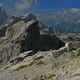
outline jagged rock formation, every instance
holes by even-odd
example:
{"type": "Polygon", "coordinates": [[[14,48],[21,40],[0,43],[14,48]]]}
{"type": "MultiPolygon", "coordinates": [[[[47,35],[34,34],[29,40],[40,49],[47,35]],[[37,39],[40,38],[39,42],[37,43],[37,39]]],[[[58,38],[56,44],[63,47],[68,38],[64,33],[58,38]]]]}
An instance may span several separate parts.
{"type": "Polygon", "coordinates": [[[1,37],[0,40],[0,80],[9,80],[13,79],[14,80],[19,79],[24,80],[22,79],[31,80],[67,80],[79,80],[80,78],[80,43],[79,41],[66,43],[66,45],[64,45],[64,42],[59,38],[55,35],[52,33],[54,33],[52,29],[51,28],[47,29],[48,28],[39,29],[38,22],[38,21],[34,15],[30,14],[28,16],[20,17],[14,17],[9,20],[11,22],[6,23],[2,29],[0,30],[2,31],[0,37],[1,37]],[[3,67],[3,64],[7,64],[5,63],[9,64],[7,66],[3,67]],[[42,32],[40,35],[40,30],[44,30],[42,32]],[[9,72],[10,70],[11,72],[11,73],[9,72]],[[2,69],[1,67],[2,65],[2,69]],[[17,70],[17,74],[16,72],[17,70]],[[44,34],[45,33],[47,34],[44,34]],[[24,73],[26,74],[23,74],[24,73]]]}
{"type": "Polygon", "coordinates": [[[9,21],[8,26],[10,26],[21,20],[25,21],[26,22],[33,20],[37,20],[36,16],[35,16],[32,14],[26,14],[26,15],[18,17],[16,16],[12,16],[10,20],[9,21]]]}
{"type": "Polygon", "coordinates": [[[4,37],[0,38],[0,61],[8,61],[11,57],[12,55],[12,57],[17,55],[21,53],[22,52],[26,51],[27,50],[36,49],[38,44],[39,38],[40,34],[39,36],[39,31],[38,24],[36,20],[32,20],[32,21],[25,23],[24,21],[20,21],[13,25],[8,27],[6,33],[4,37]]]}
{"type": "Polygon", "coordinates": [[[26,22],[33,20],[37,20],[36,16],[32,14],[27,14],[23,16],[20,18],[26,22]]]}
{"type": "MultiPolygon", "coordinates": [[[[33,20],[37,20],[36,16],[35,16],[32,14],[28,14],[20,17],[15,16],[17,15],[12,16],[7,19],[5,24],[3,24],[3,25],[0,29],[0,37],[6,36],[5,35],[6,29],[10,26],[11,26],[22,20],[26,22],[33,20]]],[[[4,15],[0,15],[2,16],[0,17],[4,17],[4,15]]],[[[8,14],[5,15],[6,16],[8,14]]],[[[6,18],[7,17],[5,17],[5,18],[6,18]]],[[[1,20],[2,20],[2,19],[1,18],[1,20]]],[[[4,20],[4,22],[5,22],[5,21],[4,20]]],[[[1,21],[1,23],[2,23],[2,22],[1,21]]]]}
{"type": "Polygon", "coordinates": [[[31,14],[26,17],[22,18],[16,18],[7,24],[5,32],[5,36],[1,37],[0,40],[0,62],[2,63],[6,63],[12,58],[19,55],[20,54],[24,52],[29,50],[33,50],[35,53],[40,50],[45,50],[43,51],[47,50],[51,50],[49,49],[55,50],[53,49],[58,49],[63,46],[64,46],[64,42],[54,35],[49,35],[51,34],[45,35],[47,34],[41,35],[40,34],[40,33],[38,25],[38,20],[37,22],[36,17],[31,14]]]}

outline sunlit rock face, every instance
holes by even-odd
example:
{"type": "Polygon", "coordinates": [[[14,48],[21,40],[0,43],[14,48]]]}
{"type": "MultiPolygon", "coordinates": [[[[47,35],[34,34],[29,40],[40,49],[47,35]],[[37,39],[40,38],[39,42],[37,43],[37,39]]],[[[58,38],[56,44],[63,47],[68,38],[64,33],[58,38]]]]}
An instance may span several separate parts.
{"type": "Polygon", "coordinates": [[[21,20],[17,22],[11,26],[8,27],[5,33],[5,36],[1,38],[0,39],[0,54],[1,52],[0,57],[0,63],[6,64],[9,59],[12,59],[10,58],[15,57],[23,52],[27,51],[28,50],[34,50],[34,51],[38,50],[39,44],[40,34],[38,26],[38,21],[36,20],[32,20],[26,23],[24,22],[26,21],[21,20]]]}

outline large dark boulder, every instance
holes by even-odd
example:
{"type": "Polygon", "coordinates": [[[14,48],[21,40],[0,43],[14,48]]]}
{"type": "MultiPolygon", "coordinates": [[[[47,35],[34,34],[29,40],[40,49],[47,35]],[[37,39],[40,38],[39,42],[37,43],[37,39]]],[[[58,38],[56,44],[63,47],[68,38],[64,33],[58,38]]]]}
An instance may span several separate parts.
{"type": "Polygon", "coordinates": [[[52,35],[44,34],[40,36],[40,49],[45,51],[46,50],[51,50],[49,49],[56,50],[64,46],[66,44],[55,35],[52,35]]]}
{"type": "Polygon", "coordinates": [[[22,53],[23,51],[32,50],[38,50],[39,46],[40,41],[39,43],[40,39],[40,34],[38,25],[38,21],[36,21],[36,22],[32,24],[27,28],[26,33],[27,31],[27,36],[25,36],[25,41],[24,39],[21,43],[22,49],[22,53]]]}

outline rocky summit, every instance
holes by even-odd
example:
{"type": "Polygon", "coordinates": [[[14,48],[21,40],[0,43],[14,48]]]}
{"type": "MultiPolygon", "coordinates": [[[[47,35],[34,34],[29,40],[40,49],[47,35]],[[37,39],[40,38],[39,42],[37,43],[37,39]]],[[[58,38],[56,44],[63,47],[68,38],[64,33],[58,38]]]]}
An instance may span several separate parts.
{"type": "Polygon", "coordinates": [[[5,56],[1,56],[4,57],[2,61],[2,59],[0,56],[2,62],[5,58],[5,61],[9,61],[7,60],[12,56],[14,56],[20,54],[22,52],[27,51],[25,50],[30,50],[34,48],[36,48],[39,37],[39,29],[37,25],[37,21],[32,20],[32,21],[25,23],[24,21],[20,21],[13,25],[7,28],[6,32],[4,37],[1,37],[0,41],[1,45],[1,49],[0,47],[1,51],[1,54],[5,56]]]}
{"type": "Polygon", "coordinates": [[[47,50],[54,49],[52,50],[57,49],[58,49],[63,46],[64,46],[64,42],[59,39],[59,38],[54,35],[50,36],[52,35],[45,35],[47,34],[43,35],[40,35],[40,32],[38,24],[39,23],[36,17],[31,14],[29,15],[28,15],[23,18],[22,17],[20,18],[16,18],[18,17],[14,18],[14,20],[12,22],[8,23],[7,27],[4,28],[6,28],[4,36],[0,38],[0,62],[2,63],[6,63],[12,58],[17,56],[22,53],[26,51],[33,50],[34,53],[35,51],[35,53],[40,50],[44,51],[47,50]]]}
{"type": "MultiPolygon", "coordinates": [[[[71,40],[73,36],[74,37],[76,36],[69,34],[65,34],[59,33],[55,34],[51,27],[49,30],[46,26],[45,28],[42,24],[42,27],[39,26],[40,22],[38,21],[36,16],[32,14],[27,14],[24,16],[19,16],[21,17],[14,16],[10,17],[5,24],[4,23],[2,27],[0,30],[1,31],[0,36],[0,80],[79,80],[80,78],[80,42],[78,41],[64,41],[64,35],[68,36],[71,40]]],[[[80,35],[76,34],[74,34],[78,37],[80,37],[80,35]]]]}

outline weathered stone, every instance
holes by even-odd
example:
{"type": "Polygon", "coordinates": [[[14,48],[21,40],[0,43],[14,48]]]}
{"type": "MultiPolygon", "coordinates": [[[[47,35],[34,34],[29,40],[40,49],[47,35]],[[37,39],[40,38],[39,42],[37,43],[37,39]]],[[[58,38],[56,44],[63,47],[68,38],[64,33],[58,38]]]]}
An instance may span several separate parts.
{"type": "Polygon", "coordinates": [[[80,56],[80,48],[76,49],[78,50],[73,50],[71,56],[72,54],[72,57],[76,58],[80,56]]]}
{"type": "Polygon", "coordinates": [[[76,42],[69,42],[65,44],[65,46],[67,49],[67,51],[75,50],[79,48],[80,48],[80,42],[78,41],[76,42]]]}
{"type": "Polygon", "coordinates": [[[58,74],[54,80],[79,80],[80,78],[80,69],[75,69],[77,70],[73,69],[75,70],[71,70],[58,74]],[[67,73],[67,74],[66,75],[66,73],[67,73]]]}
{"type": "Polygon", "coordinates": [[[27,14],[23,16],[20,18],[26,22],[33,20],[37,20],[36,16],[32,14],[27,14]]]}
{"type": "MultiPolygon", "coordinates": [[[[19,17],[21,18],[15,18],[15,19],[11,21],[12,22],[8,24],[7,29],[5,33],[5,36],[1,38],[0,39],[0,61],[1,63],[5,62],[4,63],[8,62],[11,58],[15,57],[20,56],[20,54],[30,50],[33,50],[34,53],[33,54],[40,50],[55,50],[61,48],[63,45],[64,47],[64,42],[61,40],[55,35],[49,35],[43,34],[45,35],[40,35],[40,33],[38,25],[38,20],[36,20],[36,17],[34,15],[30,14],[29,15],[23,18],[19,17]]],[[[17,58],[20,60],[27,56],[27,54],[22,54],[21,57],[17,58]]],[[[16,57],[15,60],[17,59],[16,57]]],[[[31,55],[30,53],[29,55],[31,55]]]]}
{"type": "Polygon", "coordinates": [[[14,64],[19,63],[17,62],[21,61],[26,57],[33,54],[33,53],[32,49],[31,51],[27,51],[23,53],[22,52],[19,56],[15,56],[17,57],[11,59],[9,62],[9,63],[14,64]]]}
{"type": "Polygon", "coordinates": [[[63,53],[67,52],[67,48],[65,47],[64,47],[60,48],[61,49],[51,51],[54,57],[60,57],[58,56],[65,54],[63,53]]]}
{"type": "Polygon", "coordinates": [[[39,44],[40,34],[39,33],[38,22],[34,20],[30,21],[26,23],[22,20],[13,25],[8,27],[5,35],[2,40],[1,38],[0,41],[1,42],[2,42],[0,46],[0,59],[2,63],[4,61],[5,64],[8,60],[9,62],[9,59],[20,54],[21,53],[22,53],[28,50],[37,50],[39,44]]]}

